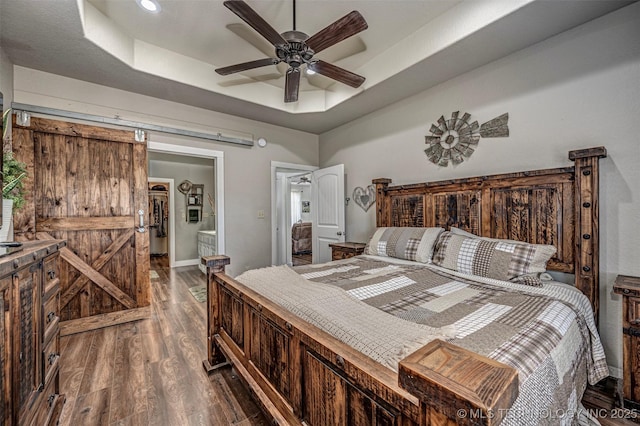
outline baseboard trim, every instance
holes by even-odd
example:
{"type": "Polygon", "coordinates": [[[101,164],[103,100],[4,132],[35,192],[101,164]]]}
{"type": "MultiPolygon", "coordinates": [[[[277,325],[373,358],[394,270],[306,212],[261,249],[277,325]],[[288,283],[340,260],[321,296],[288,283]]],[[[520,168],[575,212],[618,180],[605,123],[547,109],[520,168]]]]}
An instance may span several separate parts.
{"type": "Polygon", "coordinates": [[[150,306],[109,313],[96,315],[88,317],[60,322],[60,336],[64,336],[89,331],[120,324],[149,318],[151,313],[150,306]]]}
{"type": "Polygon", "coordinates": [[[200,259],[198,258],[196,259],[190,259],[178,261],[175,261],[174,265],[171,267],[177,267],[188,266],[199,265],[200,263],[200,259]]]}

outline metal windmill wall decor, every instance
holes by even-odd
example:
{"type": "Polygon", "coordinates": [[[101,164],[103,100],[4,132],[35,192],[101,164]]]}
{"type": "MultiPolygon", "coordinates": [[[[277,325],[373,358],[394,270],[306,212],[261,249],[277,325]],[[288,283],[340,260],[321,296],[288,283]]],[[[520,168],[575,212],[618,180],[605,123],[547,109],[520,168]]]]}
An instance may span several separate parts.
{"type": "Polygon", "coordinates": [[[437,120],[437,124],[432,124],[430,130],[431,135],[425,136],[425,142],[428,146],[424,151],[431,162],[442,167],[448,166],[450,162],[454,165],[460,164],[473,153],[481,137],[485,138],[500,137],[509,137],[508,121],[509,115],[506,113],[481,125],[476,121],[470,122],[471,115],[465,112],[461,117],[459,111],[454,111],[448,120],[442,116],[437,120]]]}

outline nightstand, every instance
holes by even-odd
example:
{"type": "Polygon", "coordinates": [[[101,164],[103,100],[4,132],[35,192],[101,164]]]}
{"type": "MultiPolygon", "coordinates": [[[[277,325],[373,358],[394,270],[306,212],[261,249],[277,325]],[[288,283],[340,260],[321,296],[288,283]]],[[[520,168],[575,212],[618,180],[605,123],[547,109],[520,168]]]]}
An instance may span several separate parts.
{"type": "Polygon", "coordinates": [[[335,243],[329,244],[332,250],[332,260],[337,260],[350,258],[358,255],[363,254],[366,243],[348,242],[344,242],[342,243],[335,243]]]}
{"type": "Polygon", "coordinates": [[[640,277],[636,277],[620,275],[616,279],[614,286],[614,292],[623,296],[623,367],[623,391],[626,402],[630,402],[630,408],[640,408],[640,277]]]}

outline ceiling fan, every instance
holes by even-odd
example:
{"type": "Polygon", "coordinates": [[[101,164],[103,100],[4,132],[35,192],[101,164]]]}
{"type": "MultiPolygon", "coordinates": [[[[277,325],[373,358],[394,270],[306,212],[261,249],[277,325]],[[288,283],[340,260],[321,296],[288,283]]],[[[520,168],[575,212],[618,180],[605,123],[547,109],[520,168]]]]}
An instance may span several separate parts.
{"type": "Polygon", "coordinates": [[[368,28],[368,24],[359,12],[353,11],[311,36],[295,29],[295,0],[293,0],[293,30],[284,32],[280,34],[261,17],[246,3],[240,0],[232,0],[222,3],[255,30],[275,47],[275,58],[266,58],[233,65],[214,70],[222,76],[270,65],[276,65],[283,62],[289,65],[286,75],[284,101],[288,103],[298,101],[301,71],[300,67],[304,64],[310,70],[355,88],[360,87],[365,80],[364,77],[327,62],[314,58],[315,54],[344,40],[368,28]]]}

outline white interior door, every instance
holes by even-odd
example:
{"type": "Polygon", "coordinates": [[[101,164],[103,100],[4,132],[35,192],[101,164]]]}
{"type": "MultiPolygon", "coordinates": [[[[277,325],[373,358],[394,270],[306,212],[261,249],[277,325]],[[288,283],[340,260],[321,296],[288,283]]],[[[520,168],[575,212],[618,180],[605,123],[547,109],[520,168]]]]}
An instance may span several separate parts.
{"type": "Polygon", "coordinates": [[[328,244],[345,241],[345,198],[344,175],[344,164],[313,171],[311,175],[311,201],[313,246],[312,251],[313,263],[322,263],[331,261],[331,249],[328,244]]]}

